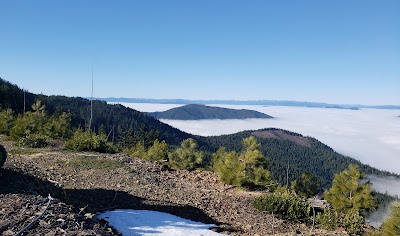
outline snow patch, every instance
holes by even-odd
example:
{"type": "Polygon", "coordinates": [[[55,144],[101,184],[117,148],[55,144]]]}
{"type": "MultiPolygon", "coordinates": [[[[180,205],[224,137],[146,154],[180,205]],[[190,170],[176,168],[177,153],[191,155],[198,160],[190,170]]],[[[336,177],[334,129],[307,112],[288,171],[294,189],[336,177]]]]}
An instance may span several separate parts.
{"type": "Polygon", "coordinates": [[[205,224],[181,218],[167,213],[144,210],[119,210],[109,211],[99,214],[98,217],[109,222],[109,225],[113,227],[125,236],[134,235],[142,236],[159,235],[193,236],[216,236],[221,234],[212,231],[209,229],[216,226],[212,224],[205,224]]]}

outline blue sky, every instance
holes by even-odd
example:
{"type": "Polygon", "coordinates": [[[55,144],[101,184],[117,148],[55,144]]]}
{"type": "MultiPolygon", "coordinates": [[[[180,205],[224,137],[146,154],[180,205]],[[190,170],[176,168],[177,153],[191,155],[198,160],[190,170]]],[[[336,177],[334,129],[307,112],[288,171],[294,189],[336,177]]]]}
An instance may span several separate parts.
{"type": "Polygon", "coordinates": [[[309,101],[334,103],[387,104],[400,105],[400,1],[339,0],[335,1],[306,0],[302,1],[266,1],[209,0],[153,1],[22,1],[0,0],[0,77],[36,93],[76,96],[90,96],[91,78],[91,69],[94,65],[95,97],[122,97],[255,100],[262,99],[309,101]]]}

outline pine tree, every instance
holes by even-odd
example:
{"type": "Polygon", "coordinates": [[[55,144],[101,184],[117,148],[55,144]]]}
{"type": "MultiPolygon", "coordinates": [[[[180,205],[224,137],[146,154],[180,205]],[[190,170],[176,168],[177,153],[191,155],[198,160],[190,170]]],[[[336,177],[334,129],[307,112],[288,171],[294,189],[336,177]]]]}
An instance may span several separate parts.
{"type": "Polygon", "coordinates": [[[298,181],[293,181],[291,185],[292,185],[292,189],[299,195],[303,197],[311,197],[315,196],[318,192],[318,185],[317,185],[315,177],[313,176],[308,172],[304,172],[302,175],[300,180],[298,181]]]}
{"type": "Polygon", "coordinates": [[[239,155],[234,151],[230,152],[226,152],[225,148],[222,147],[217,150],[217,152],[213,154],[214,165],[213,167],[215,171],[219,173],[221,181],[227,184],[238,186],[240,186],[242,180],[244,176],[243,174],[244,170],[239,160],[239,155]]]}
{"type": "Polygon", "coordinates": [[[178,148],[173,152],[169,154],[169,164],[172,168],[177,169],[192,169],[197,165],[202,163],[204,155],[203,153],[197,150],[197,144],[195,140],[191,138],[184,140],[181,143],[180,147],[178,148]]]}
{"type": "Polygon", "coordinates": [[[243,149],[238,159],[243,163],[243,170],[244,178],[242,182],[242,185],[252,188],[261,187],[265,187],[270,185],[274,183],[270,173],[267,168],[268,168],[268,161],[263,155],[260,150],[260,145],[254,136],[250,136],[250,137],[243,139],[242,143],[243,145],[243,149]]]}
{"type": "Polygon", "coordinates": [[[398,201],[393,203],[392,204],[390,210],[390,214],[388,218],[383,222],[382,227],[382,236],[396,236],[400,235],[400,202],[398,201]]]}
{"type": "Polygon", "coordinates": [[[13,126],[15,121],[14,113],[13,110],[9,109],[5,109],[7,110],[2,110],[0,113],[0,133],[9,135],[10,130],[13,126]]]}
{"type": "Polygon", "coordinates": [[[45,111],[45,105],[42,105],[42,102],[39,100],[37,100],[33,105],[32,103],[32,107],[31,105],[33,111],[36,113],[44,113],[45,111]]]}
{"type": "Polygon", "coordinates": [[[267,168],[268,166],[268,161],[263,155],[260,150],[260,145],[254,137],[251,136],[242,140],[243,147],[241,152],[238,154],[234,151],[227,153],[224,148],[220,148],[217,152],[213,154],[214,166],[214,170],[219,173],[222,181],[228,184],[232,184],[238,186],[242,186],[250,188],[266,187],[274,183],[274,182],[267,168]]]}
{"type": "Polygon", "coordinates": [[[350,164],[349,168],[335,175],[331,188],[325,194],[325,199],[332,204],[333,208],[337,211],[345,214],[350,212],[354,212],[358,211],[364,213],[366,211],[375,207],[375,203],[372,192],[371,185],[369,182],[362,184],[359,181],[363,176],[359,169],[357,165],[350,164]]]}
{"type": "Polygon", "coordinates": [[[165,141],[160,142],[158,141],[160,140],[156,139],[153,144],[153,145],[149,147],[145,155],[146,159],[150,160],[151,161],[158,161],[167,159],[169,150],[168,151],[168,146],[165,141]]]}
{"type": "Polygon", "coordinates": [[[146,153],[146,149],[142,142],[138,141],[134,146],[129,149],[125,150],[125,152],[129,155],[134,156],[132,157],[144,158],[146,153]]]}

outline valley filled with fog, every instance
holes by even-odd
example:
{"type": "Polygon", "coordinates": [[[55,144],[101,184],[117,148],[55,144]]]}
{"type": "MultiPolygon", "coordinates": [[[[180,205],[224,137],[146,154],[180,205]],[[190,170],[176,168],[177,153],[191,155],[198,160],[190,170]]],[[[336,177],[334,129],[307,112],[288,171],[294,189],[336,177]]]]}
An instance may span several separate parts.
{"type": "MultiPolygon", "coordinates": [[[[331,147],[336,151],[340,153],[354,158],[379,169],[388,171],[400,174],[400,125],[399,110],[362,109],[358,110],[334,109],[322,108],[262,106],[216,105],[214,106],[225,107],[235,109],[247,109],[259,111],[274,117],[274,119],[217,120],[193,120],[189,121],[177,120],[161,120],[161,121],[186,132],[205,136],[236,133],[240,131],[274,127],[299,133],[305,136],[310,136],[317,139],[331,147]]],[[[123,105],[144,112],[163,111],[183,105],[163,104],[121,103],[123,105]]],[[[391,183],[387,183],[382,180],[374,179],[376,187],[386,185],[384,189],[378,189],[381,191],[389,191],[390,193],[400,195],[400,184],[391,183]],[[386,186],[394,186],[389,188],[386,186]]]]}
{"type": "MultiPolygon", "coordinates": [[[[336,151],[354,158],[379,169],[390,171],[400,174],[400,118],[397,116],[400,111],[396,110],[363,109],[357,110],[334,109],[320,108],[294,107],[282,107],[272,106],[268,107],[258,106],[220,105],[214,106],[225,107],[235,109],[247,109],[259,111],[275,117],[272,119],[219,120],[193,120],[189,121],[177,120],[161,120],[165,123],[189,133],[206,136],[236,133],[245,130],[253,130],[272,127],[284,129],[316,138],[331,147],[336,151]]],[[[123,105],[143,112],[164,111],[174,107],[182,106],[183,105],[162,104],[122,103],[123,105]]]]}

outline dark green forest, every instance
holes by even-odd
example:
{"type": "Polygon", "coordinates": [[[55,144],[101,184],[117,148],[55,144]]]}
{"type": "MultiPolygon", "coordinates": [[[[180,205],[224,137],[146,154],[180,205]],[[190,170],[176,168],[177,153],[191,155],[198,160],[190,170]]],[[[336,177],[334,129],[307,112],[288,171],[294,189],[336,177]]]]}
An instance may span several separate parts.
{"type": "MultiPolygon", "coordinates": [[[[105,102],[95,100],[93,104],[93,118],[90,129],[97,133],[102,133],[120,150],[131,147],[140,142],[146,148],[150,147],[156,139],[164,141],[171,147],[178,147],[183,140],[191,138],[197,142],[199,150],[204,152],[203,167],[211,165],[211,155],[221,147],[225,147],[227,151],[233,151],[240,152],[244,138],[254,135],[254,131],[246,131],[234,134],[208,137],[197,136],[186,133],[161,122],[147,114],[119,105],[112,105],[105,102]]],[[[269,169],[274,179],[282,184],[286,183],[286,173],[289,172],[289,182],[300,179],[302,173],[309,172],[314,176],[319,184],[320,189],[328,187],[334,178],[334,174],[342,171],[352,163],[360,166],[360,170],[368,174],[374,174],[379,176],[388,175],[394,175],[363,164],[349,157],[336,153],[333,149],[313,138],[287,131],[279,130],[285,138],[255,136],[261,145],[261,152],[269,161],[269,169]],[[306,143],[295,142],[296,138],[306,143]]],[[[71,115],[71,127],[74,131],[78,129],[89,130],[91,100],[77,97],[53,96],[41,95],[25,92],[16,85],[0,79],[0,110],[11,109],[18,115],[28,111],[32,110],[31,105],[40,100],[45,107],[47,113],[51,116],[61,115],[64,111],[71,115]]],[[[263,131],[275,131],[278,129],[264,129],[263,131]]]]}
{"type": "Polygon", "coordinates": [[[190,104],[179,107],[170,109],[166,111],[162,112],[152,112],[148,114],[158,119],[164,119],[187,120],[215,119],[238,119],[261,118],[272,118],[272,117],[263,113],[256,111],[244,109],[239,110],[235,109],[231,109],[194,104],[190,104]]]}
{"type": "MultiPolygon", "coordinates": [[[[368,165],[363,164],[355,159],[337,153],[333,149],[314,138],[309,137],[305,137],[309,142],[310,146],[301,145],[289,140],[273,138],[267,138],[257,137],[257,141],[261,144],[261,150],[264,156],[268,158],[271,172],[273,178],[283,185],[286,182],[287,170],[289,170],[289,183],[294,180],[299,180],[303,172],[308,172],[315,176],[321,188],[327,188],[333,180],[335,174],[347,168],[351,164],[356,164],[360,166],[360,170],[366,174],[373,174],[379,176],[395,175],[388,172],[379,170],[368,165]]],[[[242,139],[251,135],[255,131],[244,131],[236,134],[207,137],[196,137],[206,143],[202,148],[208,151],[216,151],[221,145],[230,151],[235,150],[237,153],[240,149],[240,144],[242,139]]],[[[288,131],[280,130],[280,131],[293,136],[304,137],[299,134],[288,131]]],[[[278,129],[270,128],[272,129],[264,129],[261,131],[278,130],[278,129]]]]}
{"type": "MultiPolygon", "coordinates": [[[[91,127],[96,133],[103,132],[109,134],[110,139],[113,143],[122,148],[142,141],[146,146],[150,146],[156,138],[163,140],[172,145],[178,145],[183,140],[191,137],[191,135],[165,124],[146,114],[120,105],[110,105],[103,101],[94,100],[93,103],[93,118],[91,127]]],[[[46,108],[46,112],[50,115],[57,114],[64,112],[71,114],[71,119],[72,127],[85,129],[89,126],[91,101],[80,97],[53,96],[39,95],[25,92],[25,111],[32,111],[31,104],[39,99],[46,108]]],[[[9,108],[19,114],[24,113],[24,91],[17,86],[0,78],[0,108],[5,109],[9,108]]]]}

